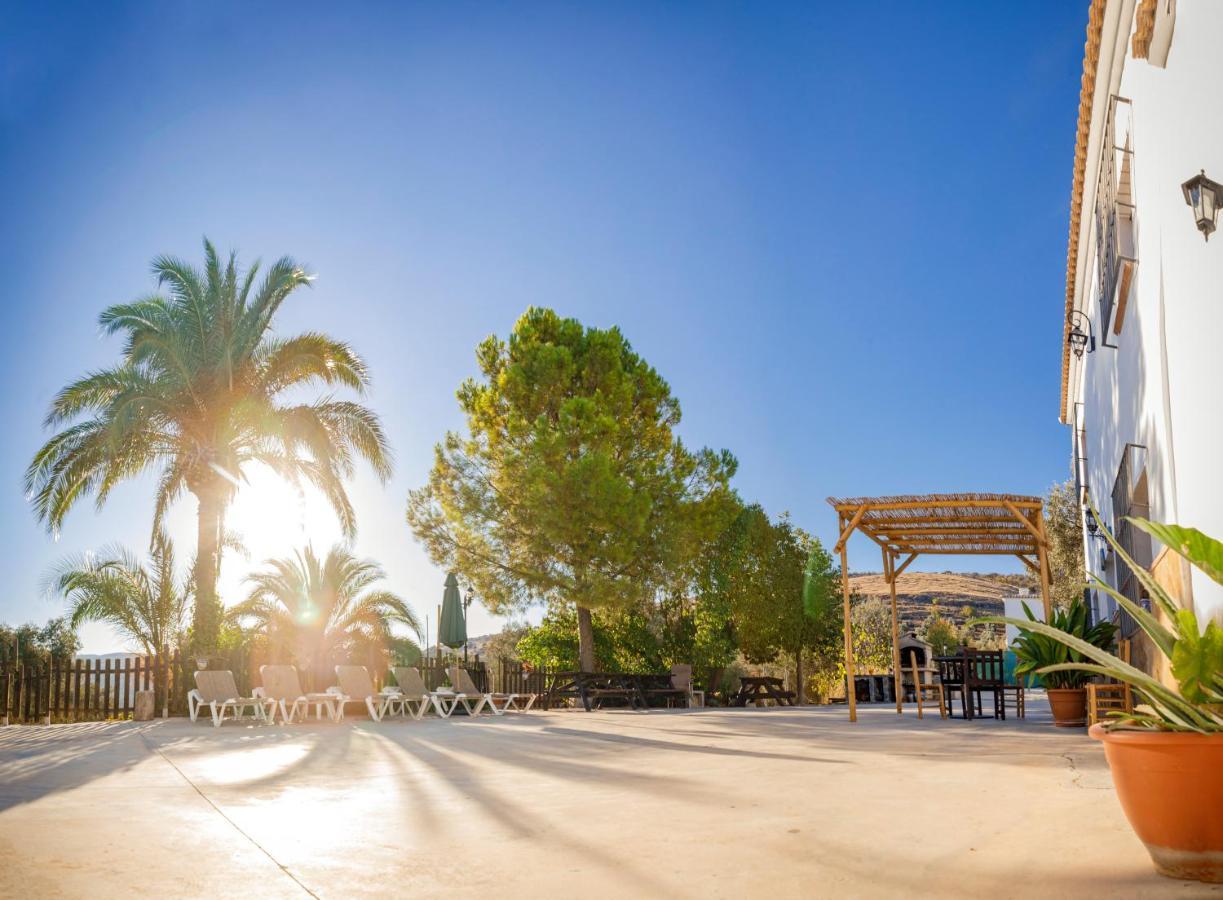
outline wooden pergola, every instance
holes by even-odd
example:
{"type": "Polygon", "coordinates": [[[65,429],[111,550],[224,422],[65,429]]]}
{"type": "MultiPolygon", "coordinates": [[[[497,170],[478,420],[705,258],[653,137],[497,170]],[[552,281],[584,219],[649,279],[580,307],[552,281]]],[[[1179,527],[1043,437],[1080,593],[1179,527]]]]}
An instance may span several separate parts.
{"type": "Polygon", "coordinates": [[[834,548],[840,555],[843,592],[844,646],[850,721],[857,721],[851,624],[850,591],[846,544],[855,531],[863,533],[881,547],[884,576],[891,593],[892,650],[896,712],[902,713],[902,699],[896,579],[921,554],[964,555],[1006,555],[1018,557],[1039,578],[1046,621],[1051,612],[1049,567],[1041,498],[1021,495],[964,493],[864,498],[827,498],[838,514],[839,536],[834,548]]]}

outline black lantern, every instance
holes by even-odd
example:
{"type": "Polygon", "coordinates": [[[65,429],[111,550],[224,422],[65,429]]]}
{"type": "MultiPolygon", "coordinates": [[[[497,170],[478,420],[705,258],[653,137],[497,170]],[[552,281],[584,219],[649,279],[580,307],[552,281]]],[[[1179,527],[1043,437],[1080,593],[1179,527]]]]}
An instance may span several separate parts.
{"type": "Polygon", "coordinates": [[[1097,535],[1099,528],[1098,522],[1093,514],[1088,509],[1085,513],[1085,522],[1088,534],[1094,537],[1097,535]]]}
{"type": "Polygon", "coordinates": [[[1215,231],[1219,205],[1223,198],[1223,186],[1206,177],[1203,169],[1199,175],[1188,180],[1181,186],[1187,204],[1193,209],[1197,227],[1208,241],[1210,234],[1215,231]]]}
{"type": "Polygon", "coordinates": [[[1084,352],[1090,353],[1094,351],[1095,347],[1094,337],[1090,320],[1082,311],[1073,310],[1067,320],[1070,327],[1067,337],[1072,351],[1077,358],[1082,358],[1084,352]],[[1085,324],[1085,329],[1080,325],[1080,321],[1085,324]]]}

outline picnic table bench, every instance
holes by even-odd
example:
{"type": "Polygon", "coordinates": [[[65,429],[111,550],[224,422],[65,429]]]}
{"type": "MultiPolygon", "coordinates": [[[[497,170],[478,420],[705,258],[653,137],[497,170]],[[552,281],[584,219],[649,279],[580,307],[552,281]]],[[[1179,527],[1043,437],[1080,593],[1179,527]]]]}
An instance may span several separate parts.
{"type": "Polygon", "coordinates": [[[781,678],[766,676],[741,676],[739,691],[731,697],[729,705],[736,707],[744,707],[751,701],[758,707],[762,700],[773,700],[779,705],[794,705],[795,693],[784,689],[784,683],[781,678]]]}
{"type": "Polygon", "coordinates": [[[576,699],[588,711],[601,708],[605,701],[623,702],[633,709],[648,709],[653,701],[663,701],[669,706],[679,699],[687,703],[688,692],[672,686],[670,674],[610,673],[569,671],[553,673],[546,697],[546,703],[549,708],[559,700],[576,699]]]}
{"type": "Polygon", "coordinates": [[[549,707],[559,700],[568,699],[577,699],[587,711],[601,707],[604,700],[617,700],[627,702],[631,708],[644,707],[648,705],[639,687],[626,677],[616,673],[599,673],[571,671],[553,673],[547,696],[549,707]]]}

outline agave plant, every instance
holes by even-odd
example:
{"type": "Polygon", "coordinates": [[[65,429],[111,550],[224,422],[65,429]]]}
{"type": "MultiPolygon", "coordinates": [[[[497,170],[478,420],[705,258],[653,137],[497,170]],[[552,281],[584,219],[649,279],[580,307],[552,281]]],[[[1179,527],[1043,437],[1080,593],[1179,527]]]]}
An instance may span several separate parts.
{"type": "MultiPolygon", "coordinates": [[[[1003,622],[1057,641],[1092,661],[1056,663],[1036,670],[1041,674],[1075,670],[1108,677],[1129,685],[1146,701],[1131,712],[1117,715],[1107,726],[1205,733],[1223,733],[1223,629],[1213,620],[1202,630],[1193,611],[1181,608],[1147,570],[1132,559],[1117,542],[1092,507],[1091,512],[1118,558],[1134,573],[1169,622],[1168,628],[1153,614],[1093,575],[1092,585],[1113,597],[1133,618],[1169,662],[1176,685],[1172,687],[1077,636],[1049,624],[1006,617],[987,617],[980,621],[1003,622]]],[[[1219,584],[1223,584],[1223,544],[1193,528],[1156,523],[1137,518],[1126,520],[1155,538],[1219,584]]]]}
{"type": "MultiPolygon", "coordinates": [[[[1092,676],[1090,672],[1077,668],[1051,668],[1084,661],[1084,656],[1060,640],[1034,631],[1024,630],[1014,643],[1013,648],[1018,660],[1015,670],[1016,676],[1032,678],[1037,674],[1048,672],[1043,679],[1045,686],[1051,688],[1073,689],[1082,687],[1092,676]]],[[[1068,607],[1055,609],[1048,624],[1055,629],[1078,638],[1102,650],[1111,650],[1117,627],[1109,622],[1090,623],[1086,604],[1080,599],[1076,599],[1068,607]]],[[[1038,621],[1025,602],[1023,608],[1029,622],[1038,621]]]]}

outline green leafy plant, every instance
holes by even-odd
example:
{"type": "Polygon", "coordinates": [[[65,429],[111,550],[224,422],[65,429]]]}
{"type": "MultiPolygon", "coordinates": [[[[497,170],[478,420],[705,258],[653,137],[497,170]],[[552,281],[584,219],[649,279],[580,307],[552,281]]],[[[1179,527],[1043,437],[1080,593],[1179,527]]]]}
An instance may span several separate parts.
{"type": "MultiPolygon", "coordinates": [[[[1172,627],[1165,626],[1154,614],[1093,576],[1093,585],[1113,597],[1134,619],[1170,663],[1176,687],[1167,686],[1154,677],[1078,637],[1047,624],[1003,617],[989,617],[981,621],[1003,622],[1060,641],[1092,662],[1069,662],[1053,664],[1036,670],[1041,674],[1072,670],[1110,677],[1129,685],[1146,701],[1130,713],[1115,714],[1106,727],[1209,733],[1223,733],[1223,628],[1211,621],[1202,631],[1192,610],[1182,609],[1146,569],[1135,562],[1116,541],[1092,507],[1092,513],[1117,556],[1137,577],[1158,609],[1165,614],[1172,627]]],[[[1156,538],[1216,582],[1223,584],[1223,544],[1195,529],[1128,518],[1130,523],[1156,538]]]]}
{"type": "MultiPolygon", "coordinates": [[[[1044,686],[1056,689],[1073,689],[1083,687],[1092,676],[1090,672],[1075,668],[1049,669],[1085,661],[1084,655],[1059,639],[1030,630],[1023,630],[1011,646],[1018,660],[1015,670],[1016,676],[1033,680],[1036,674],[1042,674],[1044,686]]],[[[1117,627],[1111,623],[1102,622],[1092,625],[1089,621],[1088,609],[1081,599],[1077,599],[1064,608],[1055,608],[1048,624],[1059,631],[1075,637],[1103,650],[1108,650],[1112,647],[1117,627]]],[[[1022,606],[1029,622],[1038,621],[1026,603],[1022,606]]]]}

